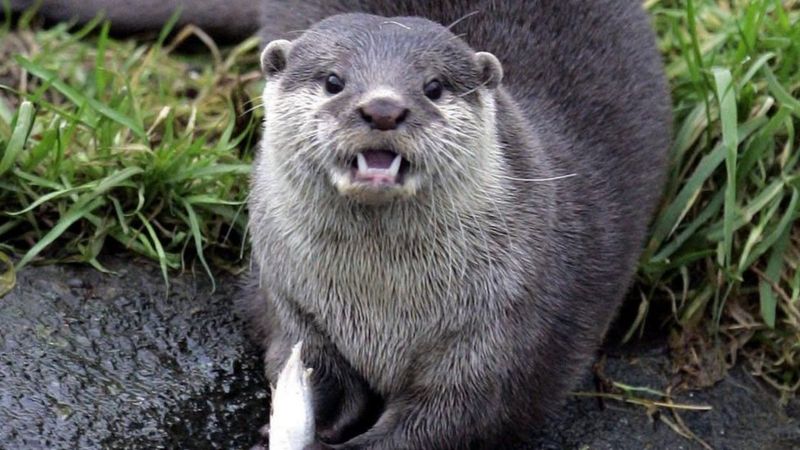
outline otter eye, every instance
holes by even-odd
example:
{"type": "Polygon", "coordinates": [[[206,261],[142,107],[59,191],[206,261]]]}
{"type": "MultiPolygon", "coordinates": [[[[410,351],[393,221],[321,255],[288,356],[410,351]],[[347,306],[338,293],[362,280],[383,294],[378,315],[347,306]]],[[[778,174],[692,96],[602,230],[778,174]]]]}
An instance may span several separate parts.
{"type": "Polygon", "coordinates": [[[440,81],[436,80],[429,81],[424,87],[424,92],[425,96],[431,100],[438,100],[441,96],[443,91],[443,87],[440,81]]]}
{"type": "Polygon", "coordinates": [[[327,93],[332,94],[336,94],[340,92],[344,89],[345,84],[343,80],[334,74],[330,74],[326,79],[325,84],[325,89],[327,93]]]}

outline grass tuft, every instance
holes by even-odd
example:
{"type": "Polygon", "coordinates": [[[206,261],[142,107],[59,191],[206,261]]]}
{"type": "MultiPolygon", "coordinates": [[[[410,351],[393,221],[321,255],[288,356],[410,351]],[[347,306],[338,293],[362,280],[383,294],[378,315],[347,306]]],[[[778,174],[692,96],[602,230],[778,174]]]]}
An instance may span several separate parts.
{"type": "Polygon", "coordinates": [[[185,268],[189,262],[198,261],[210,276],[209,257],[216,265],[237,269],[247,220],[243,210],[251,154],[260,113],[250,102],[257,90],[257,42],[254,38],[222,53],[211,63],[204,54],[174,56],[169,49],[199,30],[187,29],[165,48],[166,32],[151,44],[109,39],[107,24],[96,21],[76,30],[63,24],[47,30],[26,28],[3,33],[0,48],[0,157],[0,239],[5,250],[22,254],[15,267],[19,269],[33,262],[67,261],[89,263],[104,271],[96,257],[103,251],[127,249],[153,259],[161,265],[166,281],[170,269],[185,268]]]}
{"type": "MultiPolygon", "coordinates": [[[[684,353],[686,364],[678,368],[691,375],[708,374],[708,354],[718,354],[722,365],[731,365],[741,353],[749,359],[752,369],[788,395],[800,389],[800,317],[797,300],[800,295],[800,230],[798,224],[800,185],[798,141],[795,131],[800,119],[800,23],[800,2],[765,0],[744,1],[698,0],[648,2],[660,39],[673,91],[676,126],[672,167],[664,201],[641,265],[639,286],[646,294],[643,304],[667,300],[683,333],[673,341],[673,350],[684,353]],[[719,338],[701,344],[689,337],[697,334],[719,338]],[[709,345],[724,351],[696,355],[709,345]]],[[[642,330],[645,314],[632,328],[642,330]]]]}

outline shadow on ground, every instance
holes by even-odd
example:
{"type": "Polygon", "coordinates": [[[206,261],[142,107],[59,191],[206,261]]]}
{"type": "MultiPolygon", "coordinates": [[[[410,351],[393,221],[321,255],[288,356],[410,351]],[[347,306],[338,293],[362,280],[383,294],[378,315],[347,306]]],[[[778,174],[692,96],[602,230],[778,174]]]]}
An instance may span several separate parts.
{"type": "MultiPolygon", "coordinates": [[[[232,307],[237,285],[233,279],[222,279],[214,295],[203,278],[186,276],[173,279],[168,295],[158,269],[146,262],[113,260],[107,264],[116,274],[106,275],[85,267],[55,266],[28,269],[20,273],[15,289],[0,300],[0,449],[246,449],[258,441],[258,429],[266,422],[268,410],[268,386],[262,375],[259,351],[248,341],[232,307]]],[[[741,369],[735,369],[728,378],[710,390],[677,396],[676,401],[713,406],[711,412],[682,412],[686,426],[715,449],[800,449],[797,413],[780,407],[774,397],[741,369]]],[[[540,432],[529,448],[546,449],[636,450],[647,449],[691,449],[704,447],[679,435],[662,421],[652,419],[643,408],[607,402],[602,407],[596,399],[572,397],[559,415],[540,432]]],[[[610,378],[631,385],[661,389],[669,383],[669,364],[663,346],[651,345],[635,350],[610,349],[605,371],[610,378]]],[[[594,390],[588,381],[582,390],[594,390]]]]}

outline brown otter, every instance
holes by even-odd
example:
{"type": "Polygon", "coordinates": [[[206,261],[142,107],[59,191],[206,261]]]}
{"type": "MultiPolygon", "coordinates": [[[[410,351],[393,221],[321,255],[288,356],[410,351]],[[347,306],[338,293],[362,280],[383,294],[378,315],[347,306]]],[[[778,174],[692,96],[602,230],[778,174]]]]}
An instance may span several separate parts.
{"type": "Polygon", "coordinates": [[[521,441],[554,408],[591,359],[631,279],[662,180],[670,132],[669,99],[651,29],[639,3],[631,0],[445,1],[336,0],[299,2],[265,1],[264,35],[275,40],[264,51],[266,117],[263,143],[254,168],[249,223],[253,238],[253,290],[244,303],[267,350],[267,369],[273,380],[295,342],[304,341],[303,361],[311,367],[319,444],[336,448],[379,449],[509,448],[521,441]],[[357,11],[382,15],[348,14],[326,18],[298,36],[289,33],[333,14],[357,11]]]}

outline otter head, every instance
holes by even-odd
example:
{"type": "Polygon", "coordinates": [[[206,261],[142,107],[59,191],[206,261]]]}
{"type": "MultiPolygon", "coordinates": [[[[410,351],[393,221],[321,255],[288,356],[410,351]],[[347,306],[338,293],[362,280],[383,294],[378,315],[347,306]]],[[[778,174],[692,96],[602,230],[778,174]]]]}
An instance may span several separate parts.
{"type": "Polygon", "coordinates": [[[443,26],[421,18],[387,18],[362,14],[348,14],[331,17],[317,24],[293,42],[282,40],[270,42],[263,51],[261,61],[267,80],[264,95],[266,111],[263,151],[264,168],[257,167],[255,177],[282,178],[282,186],[304,192],[314,191],[316,198],[327,198],[324,193],[369,206],[422,196],[435,197],[438,193],[482,189],[482,183],[487,183],[499,158],[494,119],[494,93],[502,79],[502,68],[496,57],[489,53],[475,51],[443,26]]]}

